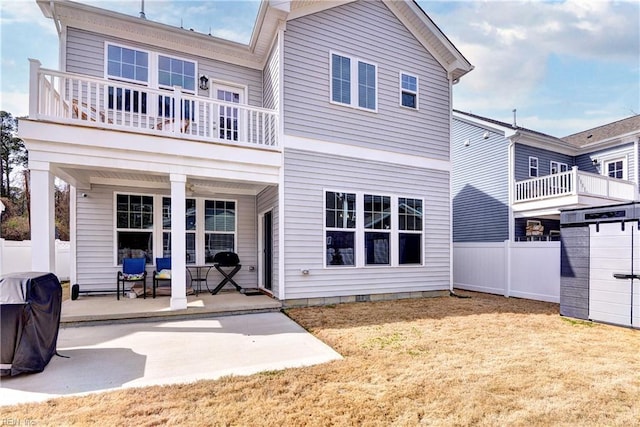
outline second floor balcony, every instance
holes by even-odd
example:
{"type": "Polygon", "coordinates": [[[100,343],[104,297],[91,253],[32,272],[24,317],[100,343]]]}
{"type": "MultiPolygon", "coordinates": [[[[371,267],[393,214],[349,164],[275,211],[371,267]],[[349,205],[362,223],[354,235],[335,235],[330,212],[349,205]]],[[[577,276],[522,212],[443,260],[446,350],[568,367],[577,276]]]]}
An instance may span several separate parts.
{"type": "Polygon", "coordinates": [[[184,92],[179,86],[172,89],[157,89],[129,83],[46,69],[41,67],[39,61],[30,59],[30,84],[29,119],[36,120],[161,136],[197,141],[280,151],[278,139],[279,119],[277,111],[210,97],[199,96],[184,92]]]}
{"type": "Polygon", "coordinates": [[[581,171],[575,165],[570,171],[514,182],[513,210],[518,211],[552,209],[605,205],[636,200],[638,196],[637,184],[633,182],[581,171]]]}

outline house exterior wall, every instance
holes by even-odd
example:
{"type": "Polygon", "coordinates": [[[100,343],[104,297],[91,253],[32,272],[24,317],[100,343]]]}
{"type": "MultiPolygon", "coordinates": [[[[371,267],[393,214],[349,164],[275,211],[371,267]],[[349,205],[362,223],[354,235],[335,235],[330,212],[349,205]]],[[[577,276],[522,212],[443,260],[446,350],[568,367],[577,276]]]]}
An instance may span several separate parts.
{"type": "MultiPolygon", "coordinates": [[[[285,264],[286,300],[308,298],[444,290],[449,289],[450,277],[450,218],[449,173],[445,171],[438,171],[381,162],[365,161],[352,158],[288,149],[285,152],[285,213],[285,264]],[[423,266],[324,267],[326,252],[324,234],[324,203],[325,191],[364,192],[368,194],[420,198],[424,199],[423,266]],[[309,275],[302,274],[302,270],[309,270],[309,275]]],[[[391,251],[398,250],[392,246],[391,251]]]]}
{"type": "MultiPolygon", "coordinates": [[[[115,264],[116,245],[115,240],[114,193],[122,193],[152,195],[156,197],[170,196],[169,192],[128,187],[93,185],[86,198],[78,197],[76,201],[77,205],[77,241],[76,245],[77,281],[82,290],[106,290],[115,289],[116,277],[120,267],[115,264]]],[[[245,287],[257,287],[257,271],[249,271],[249,266],[257,266],[256,198],[252,196],[237,196],[225,194],[205,197],[207,199],[237,200],[237,251],[243,267],[234,278],[245,287]]],[[[217,271],[211,270],[208,282],[211,289],[223,278],[217,271]]],[[[156,228],[155,239],[161,238],[160,212],[154,212],[156,228]]],[[[154,258],[162,256],[157,249],[159,245],[154,239],[154,258]]],[[[154,268],[148,262],[147,269],[150,275],[154,268]]],[[[152,279],[148,278],[147,288],[150,288],[152,279]]]]}
{"type": "Polygon", "coordinates": [[[453,242],[501,242],[509,238],[508,179],[508,142],[502,134],[482,128],[454,118],[452,134],[452,171],[453,225],[453,242]],[[484,140],[483,133],[488,132],[488,138],[484,140]],[[469,139],[469,145],[465,146],[466,139],[469,139]]]}
{"type": "Polygon", "coordinates": [[[446,72],[384,4],[378,1],[358,1],[288,21],[284,39],[284,132],[289,135],[328,141],[443,160],[449,160],[450,111],[449,84],[446,72]],[[330,52],[354,57],[377,65],[377,113],[331,103],[330,84],[330,52]],[[399,76],[400,71],[419,76],[419,111],[400,106],[399,76]]]}
{"type": "Polygon", "coordinates": [[[258,216],[270,210],[272,211],[272,236],[273,240],[272,257],[272,293],[277,296],[281,286],[280,282],[278,264],[279,266],[279,253],[278,249],[280,245],[279,236],[279,215],[280,215],[278,203],[278,187],[269,187],[261,192],[256,199],[258,216]]]}
{"type": "Polygon", "coordinates": [[[268,58],[263,73],[263,86],[264,90],[263,103],[263,108],[277,109],[279,105],[280,72],[279,68],[281,55],[279,49],[278,39],[277,38],[268,58]]]}
{"type": "MultiPolygon", "coordinates": [[[[67,32],[66,53],[66,71],[83,74],[100,78],[105,77],[105,41],[133,48],[156,52],[181,58],[197,61],[197,75],[204,74],[210,77],[210,87],[209,91],[213,96],[212,84],[216,82],[223,82],[238,85],[247,86],[247,104],[257,106],[263,106],[263,90],[262,71],[223,62],[208,58],[185,55],[180,52],[168,50],[158,46],[152,46],[131,40],[126,40],[73,28],[69,28],[67,32]]],[[[198,95],[207,96],[209,92],[198,89],[198,95]]]]}
{"type": "Polygon", "coordinates": [[[518,181],[529,179],[529,157],[538,157],[538,177],[545,176],[550,174],[550,162],[554,161],[567,164],[569,170],[574,164],[574,157],[552,151],[517,143],[515,145],[515,180],[518,181]]]}
{"type": "Polygon", "coordinates": [[[588,171],[593,173],[606,174],[606,170],[603,169],[607,161],[614,160],[624,159],[626,163],[627,173],[627,179],[631,181],[637,182],[637,168],[636,161],[637,155],[634,154],[634,143],[629,143],[615,147],[580,155],[576,157],[576,163],[580,170],[588,171]],[[593,165],[593,158],[598,160],[598,165],[593,165]]]}

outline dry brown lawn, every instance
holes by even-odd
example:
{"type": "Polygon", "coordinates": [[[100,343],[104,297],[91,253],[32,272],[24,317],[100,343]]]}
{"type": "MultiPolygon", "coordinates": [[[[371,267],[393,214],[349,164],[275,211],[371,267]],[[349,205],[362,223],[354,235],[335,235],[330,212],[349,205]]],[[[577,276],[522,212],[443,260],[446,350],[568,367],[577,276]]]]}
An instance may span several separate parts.
{"type": "Polygon", "coordinates": [[[56,399],[43,403],[2,408],[2,419],[30,419],[40,425],[155,425],[174,424],[260,426],[308,426],[352,425],[375,426],[451,425],[558,425],[587,426],[614,425],[627,426],[640,425],[640,331],[559,317],[557,305],[467,292],[468,299],[450,297],[373,303],[361,303],[289,310],[287,314],[343,355],[344,360],[311,367],[268,372],[245,377],[228,377],[215,381],[201,381],[195,384],[155,387],[56,399]]]}

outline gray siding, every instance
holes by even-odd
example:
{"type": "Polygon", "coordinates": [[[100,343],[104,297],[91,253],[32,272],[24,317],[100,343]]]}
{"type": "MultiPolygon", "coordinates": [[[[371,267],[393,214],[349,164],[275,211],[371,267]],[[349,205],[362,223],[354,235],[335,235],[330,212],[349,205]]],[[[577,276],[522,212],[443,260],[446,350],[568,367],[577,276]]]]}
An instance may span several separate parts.
{"type": "Polygon", "coordinates": [[[280,60],[280,56],[278,40],[277,39],[268,58],[263,73],[263,85],[264,89],[263,106],[264,108],[277,109],[279,106],[279,91],[280,87],[279,76],[280,72],[279,68],[280,60]]]}
{"type": "Polygon", "coordinates": [[[561,273],[560,296],[560,315],[584,319],[588,319],[589,311],[589,268],[590,246],[589,227],[563,227],[561,230],[561,273]]]}
{"type": "Polygon", "coordinates": [[[576,157],[576,164],[580,170],[596,173],[602,173],[605,161],[623,158],[627,160],[627,167],[628,179],[637,183],[637,176],[636,155],[634,155],[634,144],[632,143],[627,144],[603,150],[596,151],[586,154],[581,155],[576,157]],[[593,165],[593,159],[599,159],[599,165],[593,165]]]}
{"type": "Polygon", "coordinates": [[[450,110],[449,85],[445,71],[381,1],[359,1],[286,22],[284,52],[284,125],[286,134],[447,160],[449,159],[449,116],[450,110]],[[377,64],[378,82],[377,113],[357,109],[330,103],[330,50],[377,64]],[[399,74],[400,70],[419,77],[419,112],[399,106],[399,74]]]}
{"type": "Polygon", "coordinates": [[[499,242],[509,239],[508,191],[508,142],[501,134],[489,131],[489,138],[484,140],[483,135],[486,130],[455,118],[453,118],[452,157],[453,237],[454,242],[499,242]],[[465,146],[465,139],[469,139],[469,145],[465,146]]]}
{"type": "Polygon", "coordinates": [[[260,214],[272,209],[273,233],[273,238],[272,281],[272,293],[277,296],[279,293],[280,286],[279,279],[279,248],[280,244],[279,239],[279,219],[278,196],[278,187],[269,187],[261,192],[257,197],[257,213],[260,214]]]}
{"type": "Polygon", "coordinates": [[[450,216],[449,173],[445,172],[422,169],[293,150],[285,150],[285,263],[286,299],[324,297],[437,290],[448,290],[450,281],[450,216]],[[324,190],[365,191],[375,194],[389,194],[410,197],[422,197],[425,201],[424,251],[426,262],[423,266],[398,267],[324,268],[325,244],[323,232],[324,217],[323,204],[324,190]],[[310,275],[301,274],[301,269],[309,269],[310,275]]]}
{"type": "Polygon", "coordinates": [[[529,156],[536,157],[538,158],[538,176],[540,177],[545,176],[550,174],[550,162],[554,161],[567,164],[569,171],[574,165],[574,157],[535,147],[516,143],[515,146],[515,177],[516,181],[526,180],[530,178],[529,173],[529,156]]]}
{"type": "MultiPolygon", "coordinates": [[[[88,198],[77,197],[77,279],[82,289],[115,289],[118,267],[114,265],[115,238],[114,227],[114,192],[152,195],[153,191],[142,189],[94,185],[88,193],[88,198]]],[[[257,287],[257,270],[249,271],[249,266],[257,266],[256,197],[250,196],[219,195],[219,199],[237,199],[237,252],[244,268],[236,275],[236,280],[242,287],[257,287]]],[[[211,289],[223,278],[217,271],[211,270],[208,282],[211,289]]],[[[148,265],[147,270],[150,275],[153,270],[153,265],[148,265]]],[[[160,194],[156,192],[156,196],[168,195],[169,193],[160,194]]],[[[154,259],[162,254],[154,253],[154,259]]],[[[147,287],[152,285],[149,277],[147,287]]],[[[159,213],[155,212],[157,222],[159,213]]],[[[161,238],[157,232],[155,238],[161,238]]],[[[206,197],[211,200],[216,197],[206,197]]]]}
{"type": "MultiPolygon", "coordinates": [[[[104,67],[104,42],[106,41],[144,50],[170,55],[191,60],[197,61],[198,65],[197,74],[207,74],[211,80],[210,84],[217,80],[235,84],[248,86],[248,105],[263,106],[262,93],[262,74],[261,70],[256,70],[206,58],[192,56],[154,46],[138,43],[134,41],[105,36],[69,27],[67,38],[66,52],[67,56],[66,71],[88,75],[101,78],[105,76],[104,67]]],[[[199,95],[207,96],[208,92],[199,90],[199,95]]]]}

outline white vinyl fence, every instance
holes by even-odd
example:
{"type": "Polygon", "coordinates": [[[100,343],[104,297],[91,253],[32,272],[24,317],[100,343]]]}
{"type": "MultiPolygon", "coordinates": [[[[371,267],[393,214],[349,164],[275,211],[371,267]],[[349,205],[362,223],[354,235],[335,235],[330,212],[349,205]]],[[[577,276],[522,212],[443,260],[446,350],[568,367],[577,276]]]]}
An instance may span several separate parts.
{"type": "Polygon", "coordinates": [[[514,242],[507,241],[495,243],[474,242],[470,243],[453,243],[453,279],[455,288],[529,299],[559,303],[560,297],[560,242],[514,242]]]}
{"type": "MultiPolygon", "coordinates": [[[[31,241],[13,241],[5,240],[0,238],[0,275],[21,272],[31,271],[31,241]]],[[[55,245],[55,251],[56,267],[54,272],[60,281],[69,280],[70,266],[70,246],[69,242],[56,240],[55,245]]]]}

